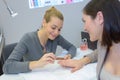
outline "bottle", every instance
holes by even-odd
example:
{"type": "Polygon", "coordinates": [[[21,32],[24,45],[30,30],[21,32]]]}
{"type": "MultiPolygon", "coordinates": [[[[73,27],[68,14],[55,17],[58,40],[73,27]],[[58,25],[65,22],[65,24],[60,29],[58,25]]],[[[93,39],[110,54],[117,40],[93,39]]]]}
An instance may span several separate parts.
{"type": "Polygon", "coordinates": [[[83,50],[87,50],[88,49],[88,45],[87,40],[86,38],[83,38],[81,44],[80,45],[80,49],[83,50]]]}

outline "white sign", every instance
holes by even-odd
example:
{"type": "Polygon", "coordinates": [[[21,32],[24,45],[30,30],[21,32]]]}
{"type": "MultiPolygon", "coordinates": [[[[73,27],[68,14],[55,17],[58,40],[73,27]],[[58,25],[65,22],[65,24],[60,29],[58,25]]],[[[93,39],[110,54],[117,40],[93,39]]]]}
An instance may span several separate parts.
{"type": "Polygon", "coordinates": [[[69,4],[78,2],[82,2],[84,0],[29,0],[29,7],[30,9],[42,7],[49,6],[60,5],[65,4],[69,4]]]}

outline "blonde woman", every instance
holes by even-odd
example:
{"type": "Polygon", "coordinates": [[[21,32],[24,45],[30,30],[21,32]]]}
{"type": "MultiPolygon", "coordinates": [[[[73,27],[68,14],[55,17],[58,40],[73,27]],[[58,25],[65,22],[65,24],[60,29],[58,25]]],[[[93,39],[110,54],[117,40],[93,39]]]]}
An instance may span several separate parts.
{"type": "Polygon", "coordinates": [[[3,67],[3,72],[7,74],[13,73],[28,72],[36,68],[40,68],[45,66],[46,64],[50,63],[54,63],[54,61],[56,58],[55,54],[57,46],[59,45],[60,46],[68,51],[68,54],[63,58],[65,59],[69,59],[75,56],[76,50],[75,46],[73,45],[61,36],[60,33],[63,26],[63,23],[64,19],[62,13],[55,8],[56,7],[52,7],[46,11],[43,19],[41,28],[37,31],[25,34],[18,44],[17,45],[5,63],[3,67]],[[23,58],[23,61],[20,60],[23,58]]]}

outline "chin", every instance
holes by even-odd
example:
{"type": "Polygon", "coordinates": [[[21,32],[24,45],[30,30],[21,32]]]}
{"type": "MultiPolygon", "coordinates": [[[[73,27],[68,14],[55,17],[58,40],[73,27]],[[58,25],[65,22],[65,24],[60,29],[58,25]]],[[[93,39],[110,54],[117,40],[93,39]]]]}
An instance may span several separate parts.
{"type": "Polygon", "coordinates": [[[51,37],[48,39],[52,40],[56,39],[51,37]]]}
{"type": "Polygon", "coordinates": [[[92,42],[97,41],[97,39],[92,38],[94,39],[90,38],[91,43],[92,42]]]}
{"type": "Polygon", "coordinates": [[[53,40],[55,39],[51,39],[49,40],[53,40]]]}
{"type": "Polygon", "coordinates": [[[91,43],[92,42],[97,40],[93,38],[90,38],[91,43]]]}

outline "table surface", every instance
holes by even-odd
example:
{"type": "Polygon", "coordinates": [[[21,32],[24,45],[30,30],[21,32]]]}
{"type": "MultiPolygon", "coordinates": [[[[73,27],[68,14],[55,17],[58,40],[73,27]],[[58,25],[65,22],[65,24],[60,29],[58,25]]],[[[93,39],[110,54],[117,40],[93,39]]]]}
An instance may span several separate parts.
{"type": "MultiPolygon", "coordinates": [[[[81,69],[75,72],[76,73],[71,73],[70,70],[72,69],[68,68],[65,68],[61,67],[58,63],[57,65],[57,61],[56,60],[54,64],[50,64],[46,66],[44,67],[46,68],[41,69],[37,69],[32,71],[28,73],[12,74],[4,74],[0,76],[0,80],[49,80],[47,79],[52,80],[97,80],[96,77],[96,64],[98,63],[92,63],[88,65],[87,65],[81,69]],[[90,76],[88,73],[88,72],[91,74],[90,76]]],[[[84,50],[80,50],[78,47],[76,57],[73,58],[75,59],[79,59],[83,57],[83,56],[92,52],[93,51],[89,49],[82,51],[84,50]]]]}

